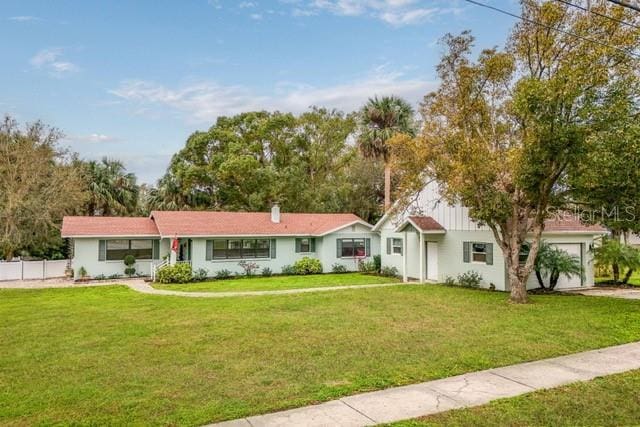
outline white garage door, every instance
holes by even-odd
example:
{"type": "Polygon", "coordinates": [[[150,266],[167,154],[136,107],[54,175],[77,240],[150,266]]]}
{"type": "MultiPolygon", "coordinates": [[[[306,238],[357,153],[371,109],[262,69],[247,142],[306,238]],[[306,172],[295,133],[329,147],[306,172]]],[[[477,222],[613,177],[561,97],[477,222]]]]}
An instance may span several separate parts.
{"type": "MultiPolygon", "coordinates": [[[[577,287],[581,287],[581,278],[578,276],[573,276],[569,278],[563,275],[559,279],[556,289],[577,287]]],[[[564,244],[558,243],[552,245],[565,251],[571,255],[578,257],[579,260],[581,256],[581,245],[578,243],[564,244]]]]}

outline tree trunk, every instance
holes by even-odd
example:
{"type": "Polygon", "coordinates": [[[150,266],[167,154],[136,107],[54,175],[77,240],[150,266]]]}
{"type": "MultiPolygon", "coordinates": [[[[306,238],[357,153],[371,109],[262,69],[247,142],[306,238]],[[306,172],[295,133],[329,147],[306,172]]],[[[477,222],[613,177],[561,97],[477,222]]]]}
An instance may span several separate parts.
{"type": "Polygon", "coordinates": [[[519,247],[509,248],[509,253],[505,255],[507,267],[507,272],[510,288],[510,301],[514,303],[528,303],[528,297],[526,287],[526,276],[524,279],[521,274],[521,267],[519,263],[519,247]]]}
{"type": "Polygon", "coordinates": [[[388,212],[391,206],[391,168],[390,164],[386,161],[384,169],[384,213],[388,212]]]}
{"type": "Polygon", "coordinates": [[[558,271],[555,270],[551,272],[550,277],[550,290],[554,290],[558,282],[560,275],[558,271]]]}
{"type": "Polygon", "coordinates": [[[616,263],[612,264],[613,279],[616,284],[619,280],[619,276],[620,272],[619,269],[619,265],[616,263]]]}
{"type": "Polygon", "coordinates": [[[544,283],[540,270],[537,270],[536,268],[535,273],[540,288],[545,289],[544,283]]]}
{"type": "Polygon", "coordinates": [[[623,279],[622,283],[627,285],[630,278],[633,273],[634,270],[630,268],[626,273],[623,279]]]}

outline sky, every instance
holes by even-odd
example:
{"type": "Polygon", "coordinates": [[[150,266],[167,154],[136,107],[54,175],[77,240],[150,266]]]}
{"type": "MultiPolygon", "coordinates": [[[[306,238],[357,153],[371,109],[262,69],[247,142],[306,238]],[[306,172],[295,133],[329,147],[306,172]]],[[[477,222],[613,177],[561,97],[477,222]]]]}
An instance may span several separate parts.
{"type": "MultiPolygon", "coordinates": [[[[0,7],[0,37],[2,44],[0,75],[0,114],[9,114],[22,123],[41,120],[62,130],[66,135],[62,143],[88,160],[108,157],[122,160],[129,170],[135,172],[140,181],[152,184],[163,175],[172,155],[182,148],[191,132],[208,129],[219,116],[255,110],[275,110],[299,113],[314,105],[346,111],[357,110],[370,96],[396,94],[417,105],[423,96],[438,85],[435,69],[443,49],[437,42],[446,32],[457,33],[469,28],[476,37],[478,49],[503,45],[514,19],[460,0],[181,0],[94,1],[90,0],[2,0],[0,7]]],[[[516,0],[482,0],[489,4],[518,13],[516,0]]]]}

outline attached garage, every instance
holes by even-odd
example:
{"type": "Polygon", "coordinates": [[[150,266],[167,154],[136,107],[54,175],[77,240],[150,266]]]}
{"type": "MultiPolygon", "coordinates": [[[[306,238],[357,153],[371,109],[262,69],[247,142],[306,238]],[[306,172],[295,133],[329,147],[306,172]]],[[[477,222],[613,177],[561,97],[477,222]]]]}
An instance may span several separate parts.
{"type": "MultiPolygon", "coordinates": [[[[581,261],[581,265],[585,268],[584,259],[584,255],[583,248],[584,244],[580,243],[553,243],[552,245],[562,250],[566,251],[570,255],[575,256],[581,261]]],[[[584,285],[583,278],[577,276],[573,276],[569,278],[565,276],[560,276],[556,289],[579,287],[584,285]]]]}

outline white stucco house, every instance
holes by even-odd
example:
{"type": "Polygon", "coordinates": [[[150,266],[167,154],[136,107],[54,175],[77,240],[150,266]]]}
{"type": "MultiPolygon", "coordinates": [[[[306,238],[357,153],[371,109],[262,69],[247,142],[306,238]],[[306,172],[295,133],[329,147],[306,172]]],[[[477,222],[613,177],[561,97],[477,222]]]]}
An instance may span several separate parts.
{"type": "Polygon", "coordinates": [[[380,251],[379,234],[372,231],[372,226],[354,214],[280,213],[280,209],[276,205],[270,212],[153,211],[148,217],[112,217],[70,216],[63,219],[61,234],[72,241],[72,267],[76,275],[82,266],[91,277],[122,275],[125,267],[122,259],[127,253],[135,256],[137,273],[151,275],[154,267],[162,263],[190,262],[194,271],[204,268],[209,276],[214,276],[216,272],[225,269],[235,273],[244,272],[239,262],[245,260],[255,262],[261,268],[269,268],[275,273],[281,272],[283,266],[292,264],[298,259],[307,256],[320,259],[325,272],[329,272],[334,264],[341,264],[351,271],[357,270],[359,260],[369,260],[380,251]],[[177,239],[177,251],[171,251],[173,241],[177,239]]]}
{"type": "MultiPolygon", "coordinates": [[[[452,205],[443,202],[436,183],[431,181],[415,198],[412,204],[399,213],[386,215],[374,226],[373,231],[380,233],[382,266],[396,267],[405,280],[411,279],[438,282],[471,270],[483,275],[483,287],[493,286],[498,290],[509,291],[504,259],[490,229],[470,219],[468,209],[460,204],[452,205]]],[[[608,232],[600,226],[588,226],[581,224],[579,220],[565,216],[546,221],[542,239],[580,258],[584,273],[583,277],[561,278],[556,288],[591,286],[595,283],[591,250],[595,240],[608,232]]],[[[531,274],[528,284],[529,289],[538,287],[535,275],[531,274]]]]}

